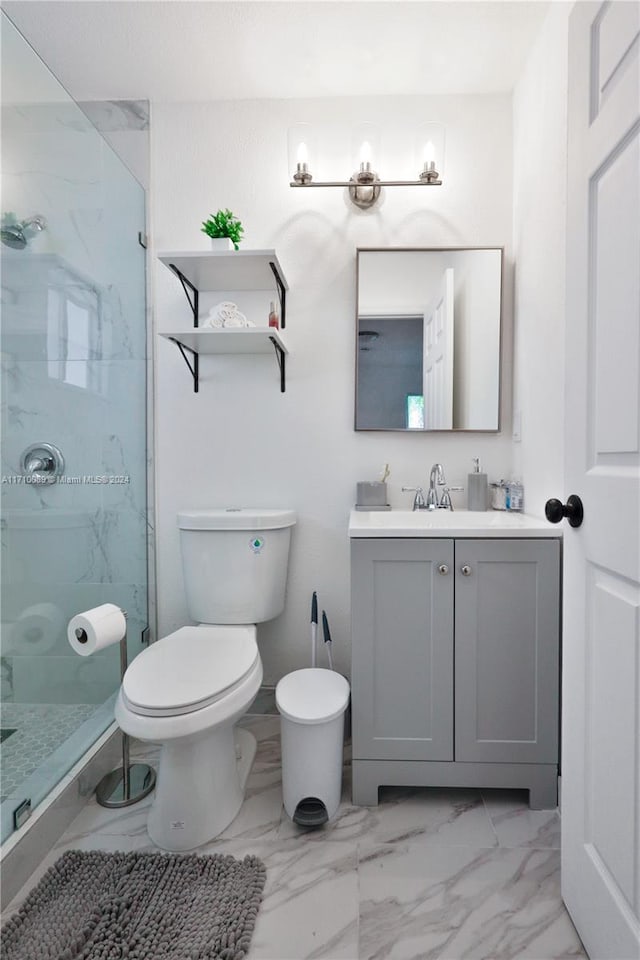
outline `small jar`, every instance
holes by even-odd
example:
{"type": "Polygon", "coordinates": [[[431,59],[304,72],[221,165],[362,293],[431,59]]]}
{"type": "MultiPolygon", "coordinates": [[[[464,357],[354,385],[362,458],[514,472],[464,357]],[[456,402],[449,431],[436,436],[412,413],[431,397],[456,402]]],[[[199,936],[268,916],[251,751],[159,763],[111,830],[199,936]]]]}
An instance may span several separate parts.
{"type": "Polygon", "coordinates": [[[491,507],[495,510],[501,510],[503,511],[507,509],[506,499],[507,487],[504,480],[490,483],[491,495],[491,507]]]}

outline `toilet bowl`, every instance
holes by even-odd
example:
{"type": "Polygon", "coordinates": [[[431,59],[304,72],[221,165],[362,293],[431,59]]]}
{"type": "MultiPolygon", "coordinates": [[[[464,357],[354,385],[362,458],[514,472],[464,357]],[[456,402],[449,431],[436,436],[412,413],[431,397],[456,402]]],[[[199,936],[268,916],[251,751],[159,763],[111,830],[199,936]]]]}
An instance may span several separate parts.
{"type": "Polygon", "coordinates": [[[156,790],[148,821],[148,832],[152,841],[161,848],[173,851],[192,849],[221,833],[236,816],[242,803],[245,785],[256,750],[255,738],[247,731],[238,731],[239,758],[234,737],[234,725],[253,702],[262,681],[263,672],[255,637],[255,626],[202,626],[184,627],[154,644],[138,656],[127,671],[116,702],[115,715],[119,726],[132,737],[162,745],[156,790]]]}
{"type": "Polygon", "coordinates": [[[296,515],[291,511],[216,510],[179,514],[188,611],[196,618],[206,617],[206,622],[180,628],[144,650],[128,667],[116,702],[115,717],[121,729],[133,737],[161,745],[157,784],[147,823],[149,836],[157,846],[170,851],[189,851],[221,834],[236,816],[242,804],[245,786],[256,751],[256,740],[250,732],[233,726],[252,704],[262,682],[263,670],[256,640],[256,622],[277,616],[283,609],[290,534],[296,515]]]}

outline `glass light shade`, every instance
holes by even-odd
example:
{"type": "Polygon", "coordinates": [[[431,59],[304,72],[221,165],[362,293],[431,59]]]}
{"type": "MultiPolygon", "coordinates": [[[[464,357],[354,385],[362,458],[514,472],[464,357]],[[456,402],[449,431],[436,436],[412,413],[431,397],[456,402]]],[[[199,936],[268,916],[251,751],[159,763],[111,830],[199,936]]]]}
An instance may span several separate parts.
{"type": "Polygon", "coordinates": [[[376,171],[380,161],[380,132],[378,126],[370,122],[362,122],[355,127],[352,136],[352,169],[357,172],[363,169],[370,169],[376,171]]]}
{"type": "Polygon", "coordinates": [[[443,179],[445,152],[445,128],[443,124],[436,122],[426,122],[418,128],[416,139],[415,162],[416,176],[419,177],[425,173],[437,174],[437,179],[443,179]]]}
{"type": "Polygon", "coordinates": [[[288,166],[290,179],[299,181],[310,180],[314,170],[314,165],[317,161],[317,141],[314,129],[311,124],[304,122],[293,124],[288,130],[288,166]]]}

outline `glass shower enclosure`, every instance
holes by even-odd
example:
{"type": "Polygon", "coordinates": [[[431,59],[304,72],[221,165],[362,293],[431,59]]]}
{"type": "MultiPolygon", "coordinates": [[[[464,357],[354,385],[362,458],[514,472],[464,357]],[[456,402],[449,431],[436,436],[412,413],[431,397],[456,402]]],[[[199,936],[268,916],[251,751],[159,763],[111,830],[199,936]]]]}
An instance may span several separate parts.
{"type": "Polygon", "coordinates": [[[147,624],[147,489],[145,252],[138,239],[145,229],[145,191],[9,20],[1,14],[2,78],[1,388],[2,398],[0,806],[2,841],[14,830],[16,813],[27,800],[35,808],[113,721],[113,703],[119,683],[119,651],[116,645],[87,658],[74,654],[66,638],[67,623],[73,614],[109,601],[127,610],[129,659],[141,650],[147,624]]]}

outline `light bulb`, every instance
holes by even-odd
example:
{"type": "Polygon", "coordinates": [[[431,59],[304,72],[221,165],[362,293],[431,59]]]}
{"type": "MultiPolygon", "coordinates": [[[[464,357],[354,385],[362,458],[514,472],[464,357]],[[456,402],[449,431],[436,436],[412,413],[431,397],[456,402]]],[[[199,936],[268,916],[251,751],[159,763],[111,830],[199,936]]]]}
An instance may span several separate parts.
{"type": "Polygon", "coordinates": [[[298,146],[297,153],[297,164],[308,164],[308,150],[307,146],[305,142],[300,142],[298,146]]]}
{"type": "Polygon", "coordinates": [[[370,143],[368,140],[364,140],[361,145],[360,150],[360,160],[361,164],[366,164],[371,163],[372,155],[372,148],[370,143]]]}
{"type": "Polygon", "coordinates": [[[435,163],[435,147],[432,141],[429,140],[424,144],[423,159],[424,164],[428,164],[435,163]]]}

